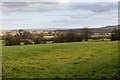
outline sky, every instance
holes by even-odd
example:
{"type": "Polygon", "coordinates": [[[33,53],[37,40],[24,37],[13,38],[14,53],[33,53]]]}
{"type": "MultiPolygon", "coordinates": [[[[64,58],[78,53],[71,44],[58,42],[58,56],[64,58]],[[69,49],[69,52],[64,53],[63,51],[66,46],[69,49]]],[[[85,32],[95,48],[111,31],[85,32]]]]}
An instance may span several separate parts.
{"type": "Polygon", "coordinates": [[[88,1],[84,2],[69,0],[60,0],[56,2],[54,1],[44,2],[46,1],[32,2],[2,2],[2,4],[0,5],[2,9],[2,14],[0,17],[0,21],[2,21],[2,29],[35,29],[60,28],[82,28],[87,27],[91,28],[96,27],[94,28],[101,27],[111,25],[117,25],[118,23],[118,3],[114,1],[111,0],[111,2],[104,2],[105,0],[102,2],[103,1],[97,2],[92,2],[88,1]]]}

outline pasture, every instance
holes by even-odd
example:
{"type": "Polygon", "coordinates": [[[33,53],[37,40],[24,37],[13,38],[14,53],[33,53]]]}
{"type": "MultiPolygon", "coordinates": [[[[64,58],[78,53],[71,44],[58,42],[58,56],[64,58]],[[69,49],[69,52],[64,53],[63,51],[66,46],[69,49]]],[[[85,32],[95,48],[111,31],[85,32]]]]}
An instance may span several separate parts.
{"type": "Polygon", "coordinates": [[[87,42],[81,42],[61,43],[56,43],[50,44],[52,43],[44,44],[29,45],[11,46],[2,46],[2,54],[4,65],[4,70],[3,77],[6,78],[114,78],[117,76],[118,70],[118,41],[112,41],[112,42],[108,40],[103,41],[91,41],[91,40],[87,42]]]}

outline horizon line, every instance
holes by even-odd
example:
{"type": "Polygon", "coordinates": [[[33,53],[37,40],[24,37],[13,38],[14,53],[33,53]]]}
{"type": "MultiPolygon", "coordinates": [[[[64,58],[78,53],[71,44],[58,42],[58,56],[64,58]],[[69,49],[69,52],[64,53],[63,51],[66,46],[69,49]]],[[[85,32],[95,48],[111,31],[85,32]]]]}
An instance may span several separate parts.
{"type": "Polygon", "coordinates": [[[32,30],[39,29],[43,30],[52,29],[76,29],[89,28],[100,28],[110,26],[118,26],[120,24],[116,25],[109,25],[105,26],[93,27],[79,27],[67,28],[20,28],[8,29],[0,29],[1,30],[21,30],[19,29],[25,30],[29,30],[34,29],[32,30]]]}

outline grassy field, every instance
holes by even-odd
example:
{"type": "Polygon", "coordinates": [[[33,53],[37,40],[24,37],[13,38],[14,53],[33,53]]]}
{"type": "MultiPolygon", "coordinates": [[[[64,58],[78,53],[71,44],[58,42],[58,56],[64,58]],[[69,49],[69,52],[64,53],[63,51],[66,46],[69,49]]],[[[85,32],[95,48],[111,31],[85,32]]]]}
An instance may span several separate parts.
{"type": "Polygon", "coordinates": [[[9,46],[3,46],[2,52],[3,51],[2,55],[4,60],[4,65],[5,66],[3,77],[8,78],[89,78],[115,78],[113,77],[117,76],[118,70],[118,42],[116,41],[110,42],[112,41],[103,41],[103,42],[90,41],[88,42],[80,42],[64,43],[44,44],[33,45],[9,46]]]}

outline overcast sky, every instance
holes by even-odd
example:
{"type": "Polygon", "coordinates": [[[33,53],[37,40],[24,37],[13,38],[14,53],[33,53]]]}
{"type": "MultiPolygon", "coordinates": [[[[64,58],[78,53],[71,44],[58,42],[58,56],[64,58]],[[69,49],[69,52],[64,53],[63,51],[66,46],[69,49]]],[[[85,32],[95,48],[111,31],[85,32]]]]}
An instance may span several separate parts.
{"type": "Polygon", "coordinates": [[[5,29],[30,29],[47,28],[75,28],[92,27],[98,27],[110,25],[117,25],[118,23],[118,3],[116,2],[81,2],[77,1],[75,2],[68,0],[64,2],[64,0],[56,2],[3,2],[2,5],[0,5],[2,8],[2,16],[0,16],[0,21],[2,21],[2,28],[5,29]]]}

